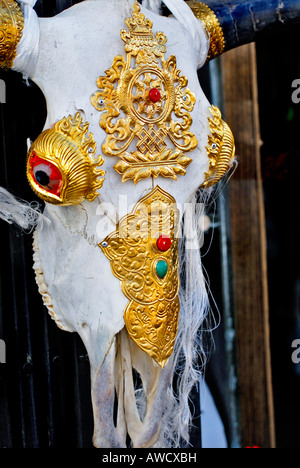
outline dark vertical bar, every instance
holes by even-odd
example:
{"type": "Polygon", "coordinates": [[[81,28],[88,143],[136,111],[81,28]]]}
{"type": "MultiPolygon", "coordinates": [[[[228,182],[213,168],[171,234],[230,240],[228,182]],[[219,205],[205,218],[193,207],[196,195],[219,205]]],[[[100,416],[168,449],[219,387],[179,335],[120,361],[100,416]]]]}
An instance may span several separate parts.
{"type": "Polygon", "coordinates": [[[191,408],[193,416],[192,423],[192,429],[191,433],[190,442],[192,448],[202,448],[202,444],[201,423],[201,407],[200,382],[194,386],[191,396],[191,408]]]}
{"type": "Polygon", "coordinates": [[[47,433],[48,431],[47,445],[49,448],[54,446],[55,429],[54,424],[54,417],[53,398],[51,388],[51,368],[49,342],[48,319],[48,313],[45,307],[44,309],[43,318],[43,334],[44,338],[43,343],[44,344],[43,349],[44,358],[43,363],[46,376],[45,381],[46,379],[45,388],[45,392],[47,400],[46,407],[46,418],[48,422],[47,433]]]}
{"type": "Polygon", "coordinates": [[[79,336],[74,334],[74,365],[75,369],[74,388],[75,409],[76,425],[77,431],[76,435],[77,439],[77,448],[92,448],[93,426],[93,416],[91,400],[91,395],[90,368],[88,356],[85,348],[79,336]]]}

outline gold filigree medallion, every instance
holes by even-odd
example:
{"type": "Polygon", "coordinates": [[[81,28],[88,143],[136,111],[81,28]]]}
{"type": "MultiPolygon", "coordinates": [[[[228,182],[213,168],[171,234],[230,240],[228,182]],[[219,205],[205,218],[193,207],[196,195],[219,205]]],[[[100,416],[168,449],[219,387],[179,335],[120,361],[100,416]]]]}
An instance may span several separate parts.
{"type": "Polygon", "coordinates": [[[121,38],[125,43],[126,59],[122,56],[115,57],[111,68],[106,71],[106,76],[99,77],[97,81],[98,89],[91,97],[91,103],[101,113],[100,126],[108,134],[102,148],[106,156],[118,156],[121,160],[113,167],[122,177],[122,181],[132,180],[136,183],[145,178],[163,176],[177,180],[177,175],[186,175],[186,169],[193,160],[185,154],[197,148],[197,140],[194,134],[190,132],[192,118],[190,114],[193,110],[196,102],[195,95],[187,87],[188,81],[177,68],[176,57],[172,55],[167,61],[165,58],[167,38],[162,32],[157,32],[155,36],[152,31],[152,22],[141,13],[139,3],[135,2],[132,16],[125,21],[130,31],[121,30],[121,38]],[[131,144],[135,144],[135,151],[130,151],[131,144]]]}
{"type": "Polygon", "coordinates": [[[126,328],[130,336],[140,348],[152,357],[163,368],[174,349],[177,332],[180,306],[178,295],[179,289],[178,260],[178,211],[175,199],[158,186],[138,202],[132,213],[126,216],[119,222],[118,229],[99,244],[104,254],[110,261],[113,274],[121,281],[122,291],[130,302],[125,310],[124,317],[126,328]]]}
{"type": "Polygon", "coordinates": [[[12,68],[14,59],[16,58],[17,46],[21,39],[24,26],[24,21],[22,13],[17,3],[13,0],[1,0],[0,3],[0,67],[6,69],[12,68]]]}

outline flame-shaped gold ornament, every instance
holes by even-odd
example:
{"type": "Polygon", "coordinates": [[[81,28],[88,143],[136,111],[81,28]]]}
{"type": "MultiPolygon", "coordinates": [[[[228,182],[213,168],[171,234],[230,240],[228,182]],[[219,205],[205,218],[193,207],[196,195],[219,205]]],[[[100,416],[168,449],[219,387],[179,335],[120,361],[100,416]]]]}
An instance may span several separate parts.
{"type": "Polygon", "coordinates": [[[99,195],[98,191],[103,185],[105,172],[99,168],[105,163],[102,157],[96,155],[97,146],[92,133],[88,133],[90,123],[84,122],[82,116],[78,111],[74,118],[70,115],[57,122],[54,127],[44,131],[31,146],[27,159],[27,178],[32,188],[38,196],[46,202],[57,205],[76,205],[82,203],[85,199],[92,202],[99,195]]]}

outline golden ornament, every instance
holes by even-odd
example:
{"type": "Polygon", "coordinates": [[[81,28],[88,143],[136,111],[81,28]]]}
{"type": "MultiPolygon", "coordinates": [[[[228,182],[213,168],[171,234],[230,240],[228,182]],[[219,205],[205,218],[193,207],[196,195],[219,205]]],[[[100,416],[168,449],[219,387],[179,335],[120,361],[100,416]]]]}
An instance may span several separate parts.
{"type": "Polygon", "coordinates": [[[27,159],[27,177],[32,188],[40,198],[49,203],[60,205],[74,205],[82,203],[86,199],[91,202],[100,194],[96,191],[103,186],[105,172],[98,168],[105,162],[101,156],[96,156],[97,147],[92,133],[88,134],[89,123],[83,121],[82,115],[78,111],[74,118],[70,115],[56,123],[53,128],[44,131],[31,146],[27,159]]]}
{"type": "Polygon", "coordinates": [[[178,259],[178,225],[179,215],[175,199],[158,186],[137,203],[132,213],[122,218],[116,231],[99,244],[104,254],[110,261],[113,274],[121,281],[122,291],[130,302],[125,310],[124,317],[126,328],[129,335],[141,349],[149,355],[163,368],[173,351],[177,334],[180,305],[178,295],[179,290],[178,259]]]}
{"type": "Polygon", "coordinates": [[[217,107],[213,106],[209,109],[212,115],[208,120],[211,133],[208,138],[208,145],[206,148],[209,159],[209,171],[205,175],[205,181],[202,185],[202,188],[206,188],[214,185],[220,181],[232,166],[235,155],[235,144],[233,135],[228,125],[222,119],[220,110],[217,107]]]}
{"type": "Polygon", "coordinates": [[[190,132],[192,121],[191,113],[196,102],[195,95],[187,87],[188,81],[177,68],[176,57],[172,55],[167,61],[165,58],[167,38],[162,32],[157,32],[155,37],[152,31],[152,22],[141,13],[139,4],[135,1],[132,17],[125,20],[129,30],[121,30],[121,38],[125,43],[126,59],[122,56],[115,57],[111,68],[105,72],[106,76],[98,77],[97,84],[99,89],[91,97],[91,103],[101,113],[100,126],[108,135],[102,147],[103,153],[108,156],[118,156],[121,160],[113,167],[122,177],[122,181],[132,180],[136,183],[143,179],[161,176],[177,180],[177,175],[185,175],[187,167],[193,160],[185,155],[196,148],[198,142],[194,134],[190,132]],[[135,151],[130,151],[130,145],[135,143],[135,151]],[[173,120],[174,115],[180,120],[173,120]]]}
{"type": "Polygon", "coordinates": [[[205,29],[210,40],[210,46],[208,54],[207,61],[208,61],[220,55],[224,52],[225,48],[225,39],[224,34],[218,19],[216,15],[212,9],[211,9],[204,3],[192,0],[187,1],[187,3],[192,10],[197,19],[201,21],[205,29]]]}
{"type": "Polygon", "coordinates": [[[0,67],[6,69],[11,69],[17,52],[17,46],[21,39],[24,26],[24,19],[21,11],[17,3],[13,0],[0,0],[0,67]]]}

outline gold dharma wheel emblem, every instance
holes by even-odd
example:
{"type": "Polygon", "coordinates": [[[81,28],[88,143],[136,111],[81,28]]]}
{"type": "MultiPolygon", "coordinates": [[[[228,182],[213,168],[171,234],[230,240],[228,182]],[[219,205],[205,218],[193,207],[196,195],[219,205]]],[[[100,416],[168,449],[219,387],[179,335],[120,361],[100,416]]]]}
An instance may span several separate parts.
{"type": "Polygon", "coordinates": [[[105,76],[100,76],[97,81],[98,89],[91,97],[91,103],[101,113],[100,126],[108,135],[102,147],[103,153],[107,156],[116,156],[120,159],[113,168],[122,176],[122,181],[132,180],[136,183],[143,179],[161,176],[177,180],[178,175],[185,175],[187,167],[193,161],[185,154],[195,149],[198,143],[197,139],[190,129],[193,121],[191,115],[196,102],[195,96],[187,86],[188,80],[177,67],[176,57],[173,55],[165,60],[167,37],[161,32],[157,32],[155,36],[152,31],[152,22],[141,13],[139,4],[135,1],[132,16],[124,20],[130,31],[122,30],[121,37],[125,44],[126,59],[122,55],[115,57],[111,68],[105,72],[105,76]]]}

